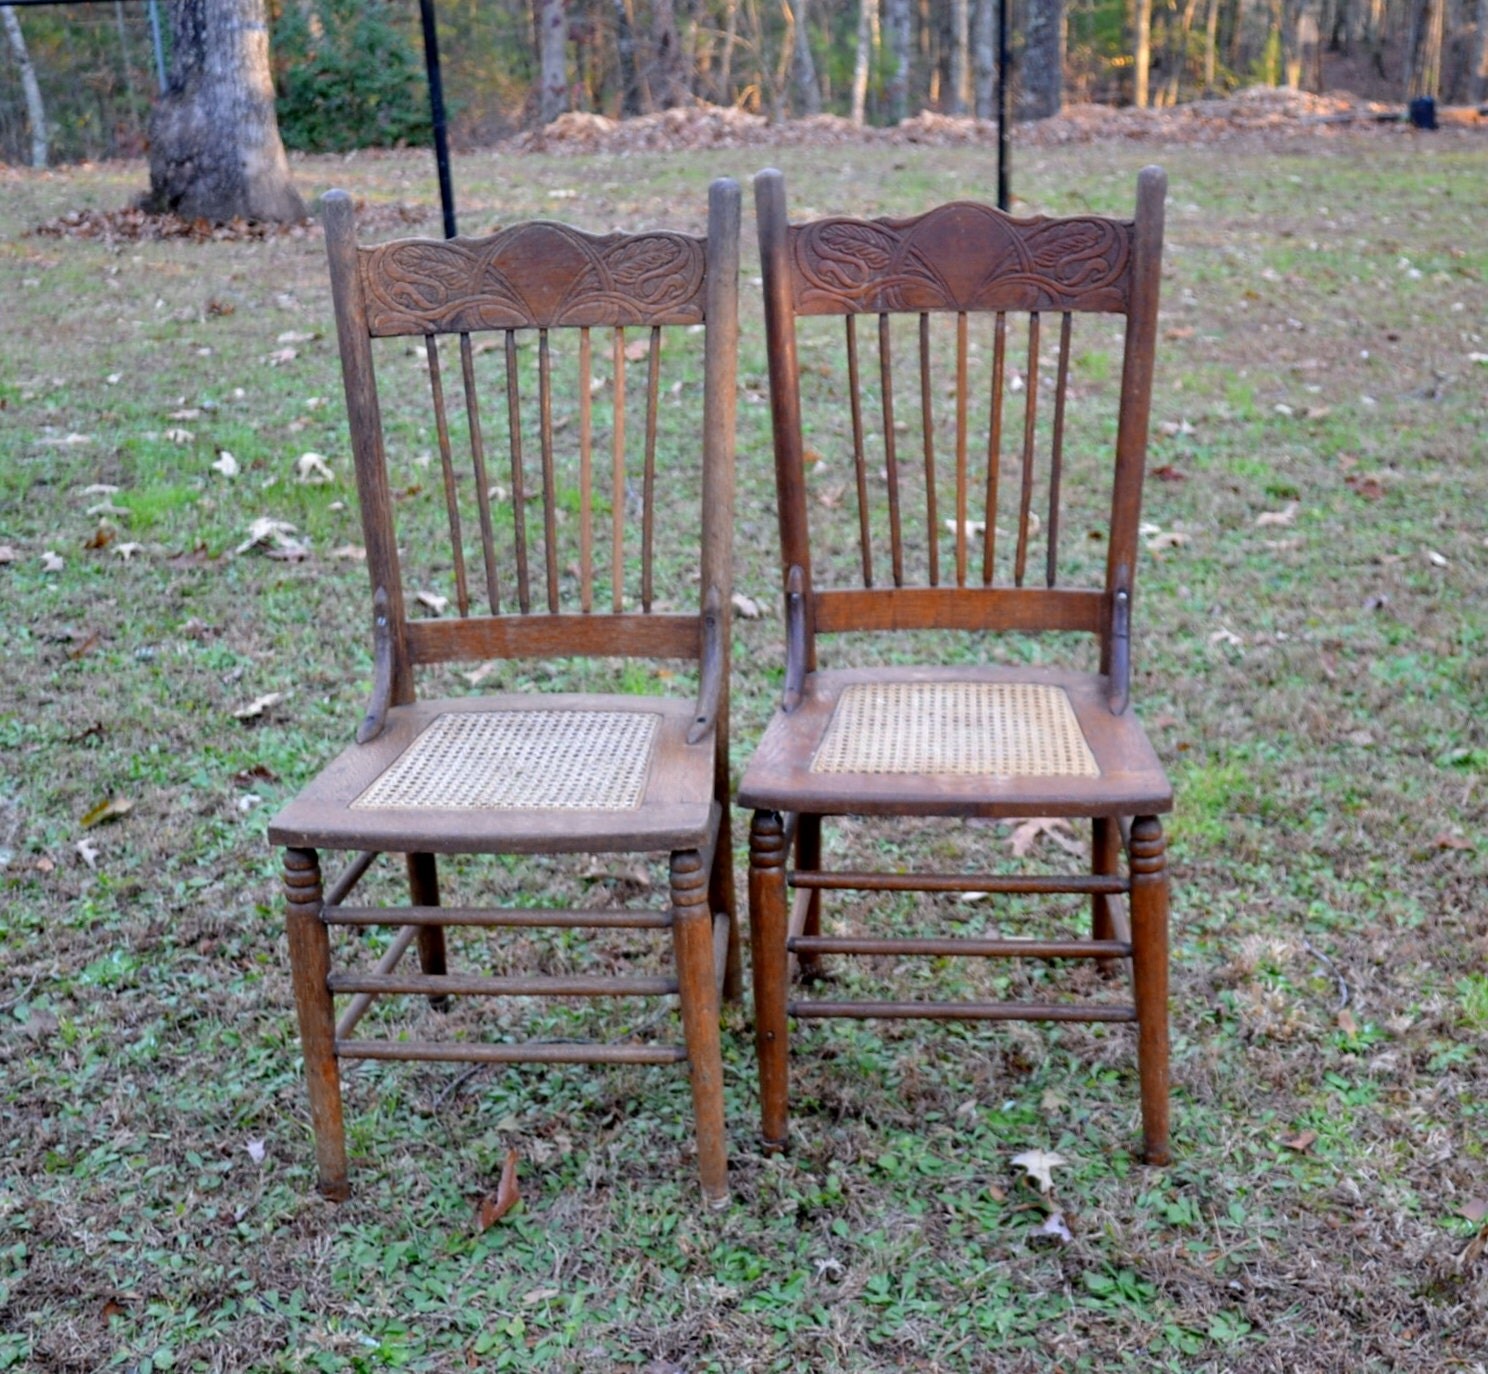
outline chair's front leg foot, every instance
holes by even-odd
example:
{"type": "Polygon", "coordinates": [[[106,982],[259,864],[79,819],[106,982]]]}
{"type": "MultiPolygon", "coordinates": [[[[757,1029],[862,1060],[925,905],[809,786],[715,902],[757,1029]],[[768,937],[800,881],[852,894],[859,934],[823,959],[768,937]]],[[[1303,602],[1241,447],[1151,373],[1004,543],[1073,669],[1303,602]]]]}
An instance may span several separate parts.
{"type": "Polygon", "coordinates": [[[750,832],[749,900],[755,1012],[755,1031],[760,1085],[763,1149],[776,1153],[786,1148],[788,1113],[788,1045],[787,1032],[788,948],[787,892],[785,878],[786,845],[781,816],[775,811],[756,811],[750,832]]]}
{"type": "Polygon", "coordinates": [[[322,919],[322,883],[318,854],[312,849],[286,849],[283,860],[288,944],[316,1149],[319,1192],[339,1202],[349,1197],[342,1103],[335,1045],[334,1001],[328,987],[330,956],[328,930],[322,919]]]}
{"type": "Polygon", "coordinates": [[[1166,1165],[1170,1159],[1169,1130],[1169,1028],[1168,1024],[1169,892],[1163,831],[1157,817],[1137,817],[1132,826],[1129,853],[1131,880],[1132,972],[1138,1023],[1138,1055],[1145,1162],[1152,1165],[1166,1165]]]}
{"type": "Polygon", "coordinates": [[[700,1179],[705,1200],[710,1207],[720,1208],[728,1204],[727,1148],[724,1120],[719,1002],[707,874],[697,851],[689,850],[672,855],[670,877],[674,949],[684,1033],[692,1088],[700,1179]]]}

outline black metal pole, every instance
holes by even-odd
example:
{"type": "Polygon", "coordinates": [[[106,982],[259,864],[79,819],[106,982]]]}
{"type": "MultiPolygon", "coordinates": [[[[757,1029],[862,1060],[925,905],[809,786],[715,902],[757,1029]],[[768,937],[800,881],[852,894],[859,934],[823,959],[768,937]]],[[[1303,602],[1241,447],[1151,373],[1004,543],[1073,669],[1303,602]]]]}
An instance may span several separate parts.
{"type": "Polygon", "coordinates": [[[998,116],[997,207],[1005,212],[1010,208],[1010,128],[1012,110],[1010,86],[1008,79],[1010,36],[1010,14],[1011,0],[998,0],[998,41],[997,60],[998,82],[998,116]]]}
{"type": "Polygon", "coordinates": [[[457,232],[449,159],[446,113],[442,89],[442,78],[438,48],[434,0],[419,0],[437,168],[445,237],[454,238],[457,232]]]}

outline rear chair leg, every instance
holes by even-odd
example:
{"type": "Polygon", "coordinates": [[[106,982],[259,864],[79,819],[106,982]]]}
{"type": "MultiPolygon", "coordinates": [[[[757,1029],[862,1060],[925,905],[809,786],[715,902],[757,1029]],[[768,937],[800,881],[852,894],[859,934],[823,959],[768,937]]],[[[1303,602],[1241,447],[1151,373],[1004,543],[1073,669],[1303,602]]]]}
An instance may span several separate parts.
{"type": "Polygon", "coordinates": [[[1132,826],[1129,854],[1131,877],[1131,906],[1133,983],[1138,1020],[1138,1059],[1143,1127],[1144,1160],[1151,1165],[1166,1165],[1169,1161],[1169,1061],[1168,986],[1169,890],[1165,856],[1165,842],[1159,820],[1151,816],[1136,818],[1132,826]]]}
{"type": "Polygon", "coordinates": [[[671,864],[672,928],[684,1034],[691,1080],[701,1186],[706,1203],[717,1210],[729,1202],[723,1101],[719,1006],[708,890],[709,876],[696,849],[673,854],[671,864]]]}
{"type": "Polygon", "coordinates": [[[739,929],[735,891],[730,807],[724,806],[709,881],[709,900],[714,920],[726,920],[728,924],[727,952],[722,993],[723,1000],[734,1002],[742,997],[742,976],[739,929]]]}
{"type": "Polygon", "coordinates": [[[781,816],[776,811],[755,811],[750,834],[749,902],[756,1042],[760,1084],[763,1148],[768,1153],[779,1153],[787,1146],[788,1086],[787,996],[788,992],[787,901],[784,866],[786,846],[781,816]]]}
{"type": "MultiPolygon", "coordinates": [[[[411,902],[416,906],[438,907],[441,903],[436,858],[433,853],[408,853],[406,859],[411,902]]],[[[421,971],[427,975],[444,975],[447,971],[445,932],[443,926],[420,926],[417,939],[421,971]]],[[[446,995],[435,995],[428,998],[430,1007],[437,1012],[448,1011],[449,999],[446,995]]]]}
{"type": "Polygon", "coordinates": [[[334,1002],[328,987],[330,956],[328,930],[321,917],[323,895],[319,860],[315,849],[286,849],[283,879],[286,894],[288,943],[316,1148],[319,1192],[338,1202],[349,1197],[342,1104],[335,1046],[334,1002]]]}
{"type": "MultiPolygon", "coordinates": [[[[1119,872],[1120,836],[1120,825],[1114,818],[1097,817],[1092,820],[1092,873],[1098,876],[1111,876],[1119,872]]],[[[1121,938],[1112,910],[1113,898],[1106,894],[1093,894],[1091,901],[1091,930],[1093,940],[1107,940],[1121,938]]],[[[1119,970],[1119,961],[1112,959],[1100,959],[1096,961],[1096,969],[1107,978],[1115,977],[1119,970]]]]}
{"type": "MultiPolygon", "coordinates": [[[[797,820],[796,845],[796,866],[799,871],[813,871],[821,868],[822,816],[802,813],[797,820]]],[[[815,936],[820,934],[822,894],[820,889],[811,889],[808,899],[802,935],[815,936]]],[[[818,980],[822,975],[820,955],[812,953],[798,955],[798,971],[803,981],[818,980]]]]}

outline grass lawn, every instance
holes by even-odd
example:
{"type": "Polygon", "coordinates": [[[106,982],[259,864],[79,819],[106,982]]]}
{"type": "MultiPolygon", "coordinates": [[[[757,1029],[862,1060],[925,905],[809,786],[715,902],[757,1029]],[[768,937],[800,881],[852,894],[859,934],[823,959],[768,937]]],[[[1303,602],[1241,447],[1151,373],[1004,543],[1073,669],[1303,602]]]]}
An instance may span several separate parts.
{"type": "MultiPolygon", "coordinates": [[[[367,601],[326,272],[318,232],[263,241],[118,243],[29,233],[64,211],[120,208],[147,183],[142,164],[0,175],[0,644],[0,1369],[851,1371],[1416,1371],[1488,1369],[1488,827],[1488,438],[1488,143],[1472,132],[1371,131],[1187,147],[1113,142],[1019,152],[1013,184],[1028,211],[1129,213],[1138,166],[1160,160],[1172,186],[1133,698],[1174,781],[1174,1165],[1158,1172],[1136,1163],[1137,1093],[1130,1031],[1120,1028],[833,1023],[797,1035],[792,1152],[760,1156],[748,1008],[725,1012],[733,1206],[704,1216],[696,1189],[684,1072],[360,1064],[346,1076],[354,1198],[337,1207],[317,1198],[268,816],[353,735],[370,681],[367,601]],[[482,1233],[475,1214],[512,1147],[521,1157],[522,1207],[482,1233]],[[311,556],[290,562],[244,544],[261,516],[290,522],[311,556]],[[1062,1155],[1047,1197],[1011,1161],[1032,1148],[1062,1155]],[[304,452],[323,454],[333,482],[298,481],[304,452]],[[1041,1234],[1056,1206],[1072,1238],[1041,1234]]],[[[701,226],[709,177],[755,171],[760,154],[720,151],[616,158],[461,156],[454,168],[467,233],[541,213],[588,227],[701,226]]],[[[746,200],[737,584],[765,613],[736,623],[734,758],[741,768],[778,692],[782,661],[757,268],[746,200]]],[[[991,197],[996,172],[982,148],[781,148],[794,213],[907,213],[955,196],[991,197]]],[[[402,153],[296,162],[304,191],[341,185],[368,200],[374,233],[437,232],[431,159],[402,153]]],[[[889,835],[845,824],[832,843],[907,867],[946,867],[1010,845],[1007,826],[929,826],[889,835]]],[[[569,880],[502,869],[484,881],[504,896],[569,880]]],[[[917,914],[982,919],[989,909],[949,903],[917,914]]],[[[639,887],[645,872],[587,878],[639,887]]],[[[433,1013],[390,1011],[392,1030],[433,1013]]]]}

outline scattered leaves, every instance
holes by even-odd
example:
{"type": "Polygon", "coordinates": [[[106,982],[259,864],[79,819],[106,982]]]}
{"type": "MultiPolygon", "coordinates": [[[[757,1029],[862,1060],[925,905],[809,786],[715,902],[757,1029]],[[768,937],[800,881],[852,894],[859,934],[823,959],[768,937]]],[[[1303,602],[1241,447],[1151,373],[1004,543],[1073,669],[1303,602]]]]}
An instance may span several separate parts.
{"type": "Polygon", "coordinates": [[[1463,1204],[1459,1209],[1459,1214],[1470,1222],[1479,1223],[1488,1217],[1488,1199],[1482,1198],[1474,1198],[1463,1204]]]}
{"type": "Polygon", "coordinates": [[[300,483],[311,485],[323,485],[335,482],[335,477],[323,455],[312,451],[306,451],[296,461],[297,478],[300,483]]]}
{"type": "Polygon", "coordinates": [[[81,824],[86,830],[113,820],[122,818],[133,810],[134,804],[132,800],[117,796],[112,796],[87,810],[81,819],[81,824]]]}
{"type": "Polygon", "coordinates": [[[439,594],[428,591],[419,591],[416,596],[416,601],[437,616],[442,615],[448,604],[448,598],[439,594]]]}
{"type": "Polygon", "coordinates": [[[172,427],[165,430],[163,436],[167,441],[183,446],[194,442],[195,436],[193,431],[180,427],[172,427]]]}
{"type": "Polygon", "coordinates": [[[64,559],[54,551],[49,549],[43,552],[41,559],[44,573],[53,573],[62,571],[66,565],[64,559]]]}
{"type": "Polygon", "coordinates": [[[1067,853],[1081,857],[1084,853],[1084,845],[1075,834],[1068,821],[1059,817],[1033,817],[1019,822],[1014,828],[1009,838],[1011,852],[1016,857],[1026,857],[1042,837],[1046,837],[1067,853]]]}
{"type": "MultiPolygon", "coordinates": [[[[302,238],[318,227],[314,220],[285,224],[237,218],[217,224],[205,218],[187,219],[175,214],[152,214],[133,208],[109,211],[83,210],[72,211],[39,225],[34,232],[39,236],[138,242],[177,239],[199,242],[235,240],[262,240],[283,237],[302,238]]],[[[208,313],[232,313],[228,311],[213,312],[209,302],[208,313]]]]}
{"type": "Polygon", "coordinates": [[[1063,1212],[1059,1210],[1054,1210],[1048,1216],[1035,1234],[1040,1237],[1049,1238],[1061,1243],[1071,1243],[1074,1237],[1065,1221],[1063,1212]]]}
{"type": "Polygon", "coordinates": [[[513,1209],[521,1199],[517,1176],[518,1166],[518,1151],[514,1148],[508,1148],[497,1188],[482,1199],[477,1216],[477,1233],[484,1232],[499,1221],[513,1209]]]}
{"type": "Polygon", "coordinates": [[[259,696],[247,704],[235,710],[233,714],[238,720],[247,720],[256,719],[264,715],[269,709],[285,700],[293,694],[290,692],[272,692],[259,696]]]}
{"type": "Polygon", "coordinates": [[[264,546],[269,556],[290,559],[308,557],[308,545],[290,537],[298,531],[293,524],[270,517],[259,517],[250,524],[247,538],[235,548],[234,553],[240,555],[256,547],[264,546]]]}
{"type": "Polygon", "coordinates": [[[752,598],[742,593],[735,592],[731,599],[734,610],[741,618],[750,620],[759,618],[761,614],[761,609],[758,603],[752,598]]]}
{"type": "Polygon", "coordinates": [[[1053,1185],[1052,1171],[1058,1167],[1066,1165],[1068,1161],[1057,1153],[1036,1149],[1023,1152],[1013,1158],[1011,1162],[1014,1166],[1023,1168],[1031,1180],[1037,1183],[1040,1192],[1046,1194],[1052,1191],[1053,1185]]]}
{"type": "Polygon", "coordinates": [[[1295,501],[1290,501],[1281,510],[1263,512],[1256,517],[1255,523],[1256,527],[1288,527],[1294,524],[1299,507],[1299,503],[1295,501]]]}
{"type": "Polygon", "coordinates": [[[1282,1142],[1285,1148],[1298,1153],[1303,1153],[1309,1150],[1318,1138],[1318,1131],[1307,1129],[1282,1142]]]}

